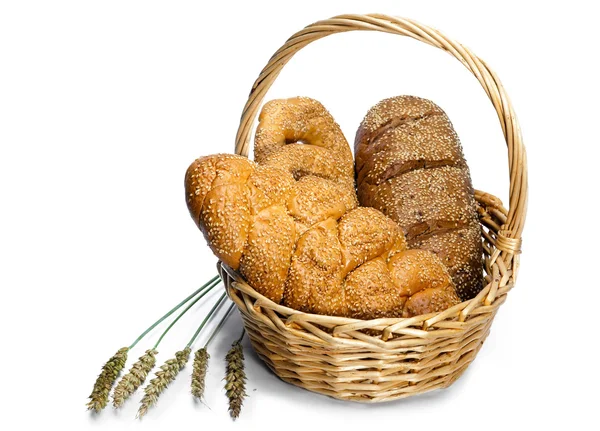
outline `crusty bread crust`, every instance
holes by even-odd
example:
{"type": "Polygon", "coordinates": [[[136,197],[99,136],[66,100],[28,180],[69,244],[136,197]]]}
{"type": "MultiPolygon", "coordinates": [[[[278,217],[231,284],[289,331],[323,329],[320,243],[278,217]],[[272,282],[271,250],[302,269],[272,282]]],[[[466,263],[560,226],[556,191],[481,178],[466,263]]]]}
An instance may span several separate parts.
{"type": "Polygon", "coordinates": [[[398,223],[405,232],[409,247],[429,250],[437,254],[446,265],[453,279],[459,296],[464,300],[474,297],[482,288],[482,259],[481,228],[478,222],[475,199],[469,172],[458,137],[445,113],[431,101],[411,96],[400,96],[381,101],[370,109],[357,131],[355,143],[357,189],[360,204],[378,209],[398,223]]]}

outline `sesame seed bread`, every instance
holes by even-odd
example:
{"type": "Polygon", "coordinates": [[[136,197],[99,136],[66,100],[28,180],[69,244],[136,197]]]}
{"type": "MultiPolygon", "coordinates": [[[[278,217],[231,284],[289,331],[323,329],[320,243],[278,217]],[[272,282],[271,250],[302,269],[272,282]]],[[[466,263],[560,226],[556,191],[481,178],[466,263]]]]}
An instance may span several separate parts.
{"type": "Polygon", "coordinates": [[[474,195],[469,172],[458,137],[445,113],[431,101],[411,96],[400,96],[381,101],[368,111],[357,132],[355,143],[357,189],[360,204],[378,209],[395,221],[403,228],[409,248],[418,248],[428,250],[436,254],[446,266],[453,279],[459,297],[464,301],[473,297],[482,289],[482,258],[481,229],[478,220],[474,195]]]}
{"type": "Polygon", "coordinates": [[[331,218],[315,225],[299,238],[292,260],[283,300],[284,305],[304,312],[367,319],[390,317],[411,317],[415,315],[441,311],[460,302],[451,279],[445,267],[434,254],[423,250],[407,250],[403,233],[397,224],[374,208],[360,207],[347,213],[337,222],[331,218]]]}
{"type": "Polygon", "coordinates": [[[222,154],[198,158],[188,169],[186,176],[186,195],[189,210],[214,253],[225,263],[239,272],[254,289],[273,301],[304,312],[368,319],[383,317],[404,317],[443,310],[459,302],[450,276],[440,260],[429,251],[407,250],[405,236],[398,224],[373,208],[357,208],[352,154],[342,132],[319,102],[304,97],[289,100],[269,102],[261,114],[257,137],[257,163],[240,156],[222,154]],[[275,145],[268,142],[281,134],[284,129],[285,140],[275,145]],[[316,155],[311,164],[309,154],[316,155]]]}
{"type": "MultiPolygon", "coordinates": [[[[286,171],[259,165],[241,156],[219,154],[199,158],[189,168],[186,175],[186,193],[189,210],[214,253],[225,263],[237,271],[260,293],[273,301],[304,312],[368,319],[383,317],[409,317],[418,314],[441,311],[459,302],[450,276],[440,260],[432,253],[421,250],[407,250],[404,234],[397,224],[376,209],[363,207],[344,207],[344,211],[324,211],[309,224],[294,215],[296,189],[303,181],[297,181],[286,171]]],[[[324,195],[338,199],[328,204],[333,208],[343,206],[348,197],[327,190],[327,181],[318,185],[324,195]]]]}
{"type": "Polygon", "coordinates": [[[291,173],[297,180],[307,176],[322,178],[338,183],[344,194],[356,200],[353,156],[349,145],[342,131],[332,116],[319,101],[306,97],[295,97],[286,99],[277,99],[267,102],[263,107],[259,116],[259,122],[255,136],[254,160],[261,165],[278,167],[291,173]]]}
{"type": "Polygon", "coordinates": [[[354,187],[354,163],[351,149],[338,124],[320,102],[305,96],[286,99],[278,99],[267,102],[263,107],[259,116],[259,124],[255,135],[254,160],[261,165],[273,165],[292,173],[296,179],[307,174],[342,182],[351,183],[354,187]]]}

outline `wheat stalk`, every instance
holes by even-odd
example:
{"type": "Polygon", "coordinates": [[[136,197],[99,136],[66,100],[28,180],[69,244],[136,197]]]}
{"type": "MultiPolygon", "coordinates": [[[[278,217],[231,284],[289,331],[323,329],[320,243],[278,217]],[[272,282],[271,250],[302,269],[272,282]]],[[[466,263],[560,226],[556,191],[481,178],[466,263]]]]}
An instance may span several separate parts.
{"type": "MultiPolygon", "coordinates": [[[[196,298],[169,326],[161,336],[159,342],[176,322],[189,308],[203,297],[219,282],[219,276],[217,275],[195,291],[160,318],[138,336],[130,346],[121,348],[114,356],[110,358],[104,366],[94,385],[93,391],[89,397],[90,401],[86,404],[88,409],[98,412],[106,407],[111,389],[125,365],[129,351],[152,330],[194,297],[196,298]],[[204,293],[197,297],[202,292],[204,293]]],[[[131,369],[126,378],[121,380],[113,396],[113,401],[116,407],[122,404],[145,379],[155,362],[154,356],[156,352],[157,343],[152,350],[154,354],[150,355],[148,350],[131,369]]]]}
{"type": "Polygon", "coordinates": [[[118,383],[113,393],[113,406],[117,408],[121,407],[124,403],[145,381],[149,372],[150,372],[155,365],[156,361],[156,354],[158,353],[154,348],[146,351],[130,369],[128,373],[124,375],[118,383]]]}
{"type": "Polygon", "coordinates": [[[157,401],[160,395],[175,378],[184,367],[188,360],[191,352],[191,348],[187,347],[184,350],[176,352],[175,357],[166,361],[160,368],[160,370],[156,372],[155,376],[145,388],[145,395],[141,401],[141,405],[136,416],[141,419],[147,412],[157,401]]]}
{"type": "Polygon", "coordinates": [[[123,347],[105,363],[94,385],[93,390],[89,397],[90,400],[87,405],[88,410],[93,410],[98,412],[105,408],[108,402],[109,395],[110,391],[120,372],[125,365],[129,349],[128,347],[123,347]]]}
{"type": "MultiPolygon", "coordinates": [[[[215,329],[202,349],[196,351],[194,360],[191,384],[191,391],[193,396],[199,399],[203,397],[205,386],[205,380],[210,356],[207,350],[209,344],[224,324],[232,310],[234,304],[231,305],[215,329]]],[[[197,330],[188,344],[191,347],[197,337],[201,332],[206,324],[211,318],[217,310],[225,301],[226,294],[224,293],[214,305],[207,315],[206,317],[197,330]]]]}
{"type": "Polygon", "coordinates": [[[205,379],[207,371],[209,356],[206,346],[196,351],[193,366],[191,389],[192,395],[200,400],[203,396],[205,388],[205,379]]]}
{"type": "Polygon", "coordinates": [[[241,341],[244,335],[242,331],[242,337],[233,343],[231,348],[226,356],[227,369],[225,378],[226,382],[225,387],[229,401],[229,409],[231,417],[235,419],[239,416],[245,395],[246,397],[245,386],[246,376],[244,370],[244,356],[241,341]]]}

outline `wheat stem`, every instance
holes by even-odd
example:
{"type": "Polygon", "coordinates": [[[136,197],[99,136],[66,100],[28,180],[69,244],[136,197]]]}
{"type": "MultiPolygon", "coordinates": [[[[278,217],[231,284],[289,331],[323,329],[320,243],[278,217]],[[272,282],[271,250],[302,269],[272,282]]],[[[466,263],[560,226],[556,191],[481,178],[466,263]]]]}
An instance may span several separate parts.
{"type": "Polygon", "coordinates": [[[131,349],[143,338],[152,330],[170,316],[182,306],[195,296],[201,291],[209,285],[219,278],[218,274],[206,283],[182,301],[163,316],[159,319],[142,333],[128,348],[131,349]]]}
{"type": "Polygon", "coordinates": [[[207,294],[218,284],[219,284],[220,280],[216,280],[212,285],[208,286],[205,291],[201,294],[188,305],[169,325],[161,335],[152,349],[157,349],[160,343],[165,336],[180,318],[192,307],[201,299],[207,294]]]}
{"type": "Polygon", "coordinates": [[[217,327],[215,328],[207,341],[203,347],[207,349],[209,345],[223,326],[231,313],[236,303],[232,303],[229,307],[221,321],[219,323],[217,327]]]}
{"type": "Polygon", "coordinates": [[[216,311],[224,302],[226,295],[227,294],[223,293],[219,300],[218,300],[197,329],[196,331],[186,346],[191,347],[194,342],[206,324],[210,319],[216,311]]]}

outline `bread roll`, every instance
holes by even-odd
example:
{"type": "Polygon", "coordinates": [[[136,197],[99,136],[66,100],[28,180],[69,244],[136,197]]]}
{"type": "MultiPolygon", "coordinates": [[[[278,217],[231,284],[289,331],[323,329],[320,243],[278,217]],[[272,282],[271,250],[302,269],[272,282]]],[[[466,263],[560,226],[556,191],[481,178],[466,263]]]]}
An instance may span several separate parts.
{"type": "Polygon", "coordinates": [[[259,116],[259,123],[255,136],[254,159],[258,164],[276,166],[293,174],[296,179],[305,175],[313,175],[344,183],[354,183],[354,162],[350,147],[338,124],[320,102],[306,97],[297,97],[286,99],[278,99],[266,102],[259,116]]]}
{"type": "Polygon", "coordinates": [[[478,220],[474,195],[469,172],[458,137],[445,113],[431,101],[411,96],[400,96],[381,101],[369,111],[358,129],[355,142],[357,189],[360,204],[378,209],[398,223],[404,230],[409,248],[419,248],[432,251],[443,261],[453,279],[458,294],[462,300],[470,299],[482,289],[482,258],[481,229],[478,220]]]}

